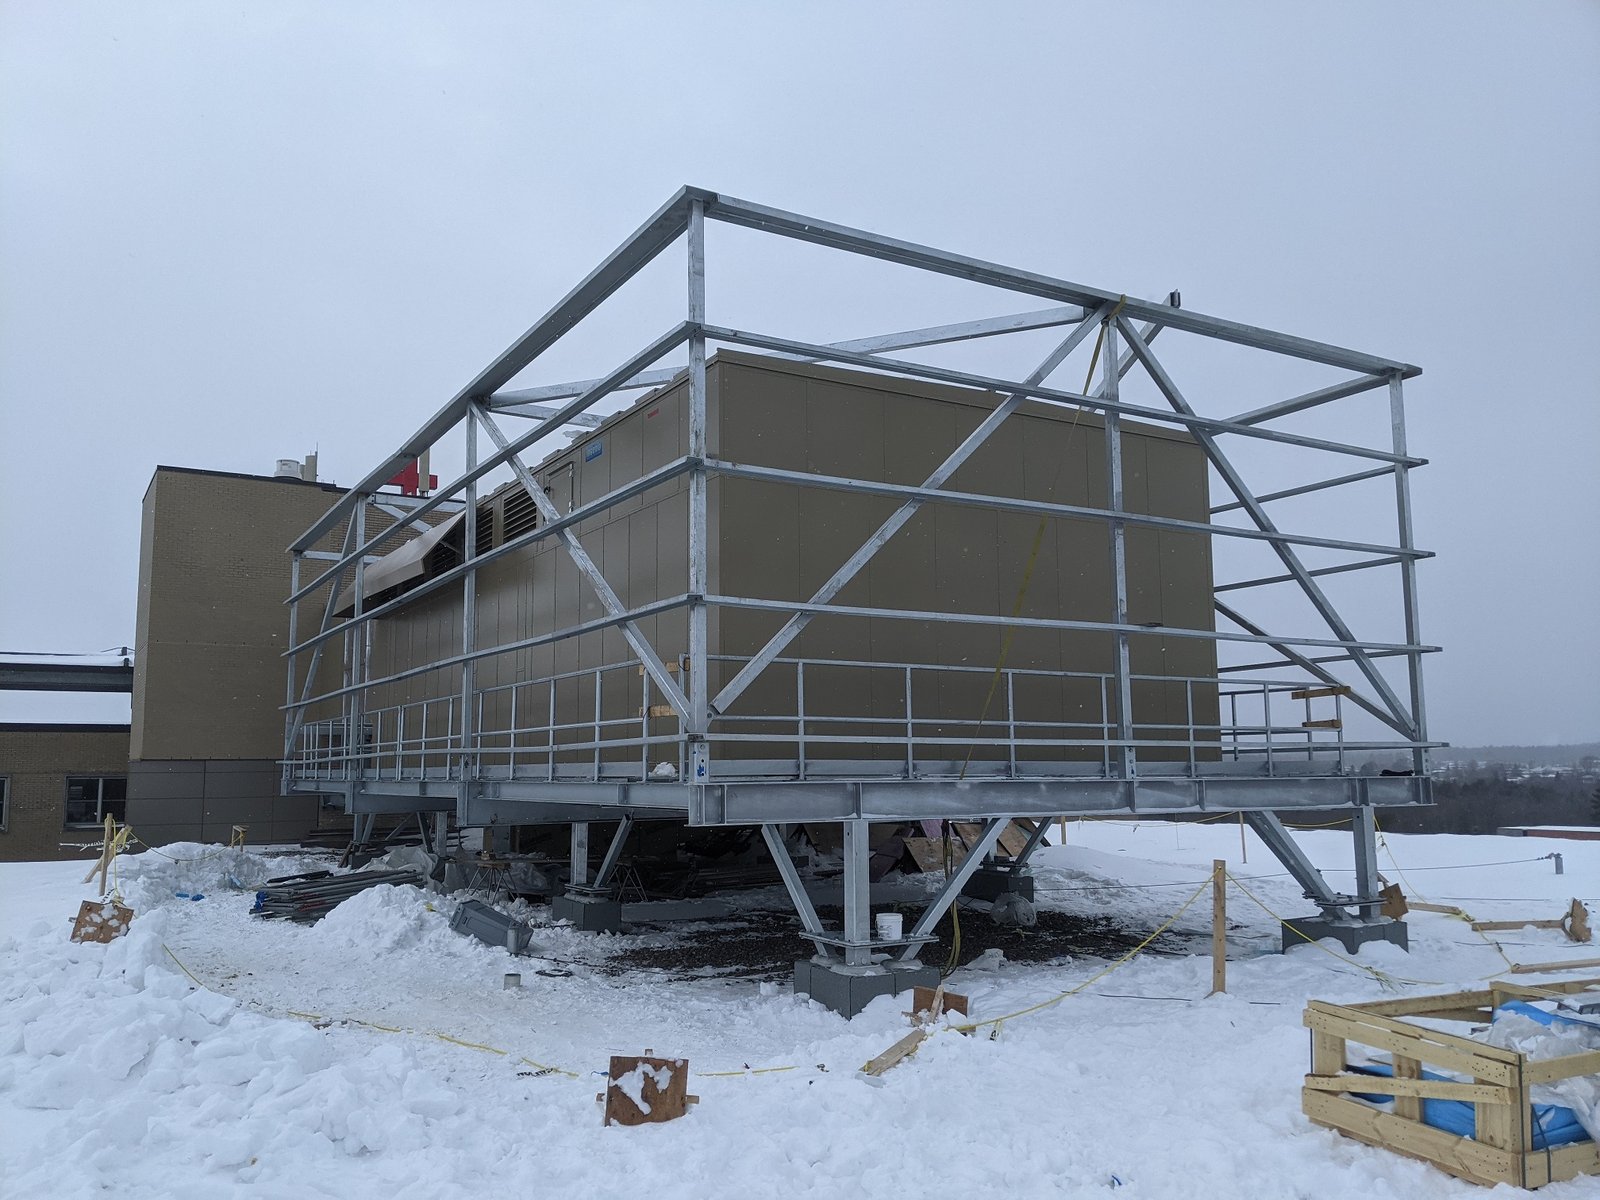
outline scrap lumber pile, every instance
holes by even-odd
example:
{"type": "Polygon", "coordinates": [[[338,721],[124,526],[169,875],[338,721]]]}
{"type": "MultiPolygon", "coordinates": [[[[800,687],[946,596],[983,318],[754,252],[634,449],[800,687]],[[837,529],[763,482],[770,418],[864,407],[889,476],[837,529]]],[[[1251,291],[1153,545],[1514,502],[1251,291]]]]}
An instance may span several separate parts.
{"type": "Polygon", "coordinates": [[[318,871],[270,879],[257,893],[252,915],[267,918],[285,918],[304,923],[315,922],[342,901],[368,888],[382,884],[420,885],[422,879],[417,872],[409,870],[373,871],[336,875],[329,871],[318,871]]]}

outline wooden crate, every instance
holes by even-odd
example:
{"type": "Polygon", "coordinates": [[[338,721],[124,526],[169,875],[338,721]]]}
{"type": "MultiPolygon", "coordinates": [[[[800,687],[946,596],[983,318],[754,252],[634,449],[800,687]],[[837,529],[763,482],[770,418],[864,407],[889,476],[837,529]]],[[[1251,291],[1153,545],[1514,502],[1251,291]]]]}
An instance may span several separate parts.
{"type": "Polygon", "coordinates": [[[1305,1077],[1301,1107],[1310,1120],[1362,1141],[1423,1160],[1461,1178],[1490,1186],[1502,1182],[1529,1188],[1600,1171],[1600,1143],[1591,1140],[1550,1149],[1534,1149],[1531,1086],[1600,1071],[1600,1051],[1531,1062],[1525,1055],[1415,1023],[1411,1017],[1486,1025],[1494,1009],[1509,999],[1546,1000],[1556,995],[1600,988],[1600,978],[1532,986],[1499,981],[1482,990],[1351,1005],[1310,1002],[1303,1017],[1311,1039],[1311,1073],[1305,1077]],[[1459,1100],[1474,1104],[1477,1138],[1468,1138],[1422,1123],[1423,1099],[1459,1100]],[[1393,1064],[1393,1078],[1361,1075],[1348,1070],[1347,1047],[1350,1042],[1388,1052],[1393,1064]],[[1350,1093],[1394,1096],[1393,1111],[1382,1111],[1351,1097],[1350,1093]],[[1421,1077],[1423,1066],[1470,1077],[1472,1082],[1426,1080],[1421,1077]]]}

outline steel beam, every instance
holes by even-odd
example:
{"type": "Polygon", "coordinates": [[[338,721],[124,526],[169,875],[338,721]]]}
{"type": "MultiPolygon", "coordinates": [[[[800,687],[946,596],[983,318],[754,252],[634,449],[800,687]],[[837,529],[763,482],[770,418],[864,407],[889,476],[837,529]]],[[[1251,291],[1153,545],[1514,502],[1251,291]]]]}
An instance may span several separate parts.
{"type": "MultiPolygon", "coordinates": [[[[462,784],[458,807],[458,823],[465,815],[467,798],[471,779],[476,775],[477,758],[474,740],[476,681],[476,660],[470,657],[476,648],[477,618],[477,523],[476,481],[467,483],[464,495],[466,506],[463,541],[465,574],[462,579],[462,599],[461,649],[464,659],[461,670],[459,763],[462,784]]],[[[488,421],[480,403],[471,400],[468,406],[469,416],[464,424],[465,444],[465,465],[470,470],[476,466],[478,456],[477,427],[478,420],[488,421]]]]}
{"type": "MultiPolygon", "coordinates": [[[[830,349],[870,353],[948,343],[1075,323],[1084,319],[1088,313],[1080,306],[1066,306],[855,339],[830,344],[830,349]]],[[[490,408],[516,415],[546,416],[555,410],[542,409],[538,402],[579,395],[597,381],[585,380],[496,393],[490,400],[490,408]]],[[[615,390],[637,390],[667,385],[684,376],[683,369],[641,372],[615,390]]],[[[799,361],[816,361],[815,356],[781,355],[799,361]]],[[[599,424],[599,418],[581,418],[576,423],[599,424]]]]}
{"type": "Polygon", "coordinates": [[[98,692],[131,693],[133,689],[134,667],[121,665],[40,663],[34,662],[0,662],[0,690],[68,692],[98,692]]]}
{"type": "Polygon", "coordinates": [[[601,864],[595,876],[594,885],[601,888],[609,886],[612,876],[617,868],[627,841],[635,822],[635,817],[630,814],[621,817],[601,864]]]}
{"type": "MultiPolygon", "coordinates": [[[[562,531],[687,472],[690,467],[687,458],[678,458],[574,510],[479,555],[479,568],[505,555],[557,535],[562,531]]],[[[363,619],[370,621],[393,612],[459,580],[467,573],[468,567],[463,563],[419,584],[387,602],[367,610],[363,619]]],[[[282,658],[297,654],[336,634],[335,630],[306,639],[282,653],[282,658]]]]}
{"type": "Polygon", "coordinates": [[[957,898],[967,882],[993,848],[1010,817],[995,817],[987,820],[977,844],[969,849],[967,856],[951,873],[912,928],[909,935],[910,944],[900,951],[900,958],[905,959],[916,958],[922,946],[921,938],[931,933],[950,906],[957,898]]]}
{"type": "MultiPolygon", "coordinates": [[[[718,194],[706,199],[706,215],[721,221],[1026,294],[1094,309],[1119,300],[1118,294],[852,228],[718,194]]],[[[1127,299],[1124,311],[1128,316],[1217,339],[1371,374],[1401,372],[1406,378],[1420,373],[1420,367],[1155,302],[1127,299]]]]}
{"type": "MultiPolygon", "coordinates": [[[[835,572],[811,598],[810,604],[826,604],[843,590],[899,530],[910,521],[925,501],[916,496],[903,503],[835,572]]],[[[725,686],[711,703],[717,713],[725,712],[744,691],[803,631],[813,617],[806,612],[796,612],[725,686]]],[[[1005,397],[923,482],[922,490],[938,490],[1026,400],[1021,392],[1005,397]]],[[[1025,383],[1030,386],[1044,381],[1094,329],[1096,322],[1082,321],[1032,372],[1025,383]]],[[[1109,308],[1099,315],[1102,320],[1109,308]]]]}
{"type": "Polygon", "coordinates": [[[1331,919],[1343,916],[1343,909],[1354,901],[1352,897],[1336,893],[1299,847],[1276,814],[1271,811],[1244,812],[1245,820],[1303,888],[1305,896],[1319,906],[1331,919]]]}
{"type": "MultiPolygon", "coordinates": [[[[772,351],[856,365],[885,373],[1004,393],[1022,392],[1029,399],[1105,412],[1111,403],[1103,398],[1039,386],[922,363],[831,349],[824,345],[712,325],[704,331],[710,339],[772,351]]],[[[1388,451],[1251,426],[1232,425],[1223,419],[1204,417],[1194,413],[1150,408],[1120,402],[1116,407],[1121,414],[1166,426],[1179,426],[1192,431],[1230,432],[1244,437],[1386,462],[1396,462],[1396,456],[1388,451]]],[[[1422,460],[1410,460],[1409,465],[1422,465],[1422,460]]]]}
{"type": "MultiPolygon", "coordinates": [[[[410,461],[420,456],[465,416],[467,401],[486,398],[505,384],[588,315],[684,232],[691,196],[708,196],[701,189],[682,188],[609,256],[408,439],[300,536],[291,549],[307,549],[335,526],[361,496],[374,493],[410,461]]],[[[648,363],[644,363],[623,375],[627,379],[648,363]]]]}
{"type": "MultiPolygon", "coordinates": [[[[821,935],[824,931],[819,917],[777,826],[764,822],[760,827],[764,841],[805,930],[808,935],[821,935]]],[[[818,940],[812,940],[816,950],[822,954],[830,953],[827,944],[818,940]]]]}
{"type": "MultiPolygon", "coordinates": [[[[1130,524],[1246,540],[1297,545],[1357,553],[1399,555],[1403,548],[1396,546],[1200,522],[1128,511],[1115,515],[1111,509],[963,492],[835,476],[713,459],[708,465],[716,473],[768,482],[890,497],[1070,519],[1121,520],[1130,524]]],[[[1409,557],[1432,558],[1432,551],[1404,550],[1409,557]]]]}
{"type": "MultiPolygon", "coordinates": [[[[691,333],[687,324],[680,324],[670,329],[598,382],[596,386],[558,410],[558,415],[543,421],[511,441],[510,452],[518,453],[553,433],[573,415],[583,412],[606,397],[617,384],[682,344],[691,333]]],[[[486,458],[417,506],[403,523],[392,526],[360,548],[356,554],[364,555],[405,527],[419,523],[422,517],[452,499],[454,495],[504,462],[507,450],[486,458]]],[[[300,589],[290,600],[297,599],[315,590],[329,578],[342,562],[300,589]]],[[[472,419],[464,400],[459,407],[456,421],[472,419]]],[[[289,548],[307,548],[311,530],[289,548]]]]}
{"type": "Polygon", "coordinates": [[[1360,902],[1358,911],[1364,921],[1374,921],[1380,916],[1382,905],[1376,847],[1376,816],[1371,806],[1364,805],[1355,809],[1352,816],[1352,828],[1355,874],[1355,894],[1360,902]]]}
{"type": "MultiPolygon", "coordinates": [[[[1306,573],[1313,578],[1399,564],[1405,562],[1409,556],[1391,555],[1356,562],[1314,569],[1308,569],[1306,573]]],[[[1283,574],[1213,585],[1213,593],[1249,589],[1261,586],[1298,581],[1294,574],[1283,574]]],[[[1414,557],[1432,557],[1431,553],[1421,553],[1414,557]]]]}
{"type": "MultiPolygon", "coordinates": [[[[689,720],[689,712],[683,691],[643,632],[632,619],[624,619],[620,625],[621,632],[664,697],[685,720],[689,720]]],[[[562,525],[557,534],[572,561],[594,592],[609,617],[626,616],[626,607],[582,545],[571,525],[562,525]]],[[[510,451],[505,459],[538,511],[541,522],[557,523],[561,515],[517,453],[510,451]]],[[[474,406],[479,421],[500,450],[506,452],[510,442],[489,414],[480,407],[474,406]]]]}
{"type": "Polygon", "coordinates": [[[571,824],[570,837],[569,886],[583,887],[587,885],[589,880],[589,822],[578,821],[571,824]]]}
{"type": "Polygon", "coordinates": [[[1287,415],[1385,386],[1389,378],[1387,374],[1362,376],[1228,418],[1230,424],[1255,425],[1287,415]]]}
{"type": "MultiPolygon", "coordinates": [[[[1390,476],[1394,472],[1392,467],[1381,467],[1361,472],[1353,473],[1308,484],[1256,496],[1257,502],[1264,503],[1315,492],[1362,481],[1390,476]]],[[[1210,510],[1213,515],[1244,508],[1243,503],[1236,501],[1215,507],[1210,510]]]]}
{"type": "Polygon", "coordinates": [[[1270,645],[1281,652],[1285,644],[1362,651],[1434,652],[1437,647],[1292,636],[1237,634],[1222,631],[1161,625],[1122,624],[1055,618],[1037,618],[1012,615],[902,609],[786,601],[752,597],[713,595],[707,599],[711,605],[778,612],[881,618],[922,622],[942,622],[1024,628],[1122,633],[1143,636],[1191,638],[1212,641],[1270,645]]]}
{"type": "MultiPolygon", "coordinates": [[[[1292,649],[1291,642],[1269,636],[1262,628],[1222,602],[1213,598],[1213,606],[1217,612],[1243,629],[1271,645],[1293,665],[1305,670],[1323,683],[1332,686],[1349,686],[1347,682],[1326,669],[1319,662],[1292,649]]],[[[1349,697],[1351,701],[1387,726],[1409,739],[1410,735],[1408,726],[1391,712],[1352,689],[1349,697]]],[[[1397,648],[1369,646],[1363,647],[1363,654],[1380,650],[1386,654],[1397,653],[1397,648]]],[[[1353,661],[1353,650],[1339,658],[1344,661],[1353,661]]]]}
{"type": "MultiPolygon", "coordinates": [[[[1239,501],[1244,504],[1253,522],[1264,532],[1278,533],[1276,526],[1212,436],[1194,429],[1192,435],[1205,451],[1213,466],[1239,501]]],[[[1342,642],[1357,643],[1353,632],[1292,550],[1282,542],[1273,542],[1273,549],[1290,573],[1294,574],[1302,590],[1332,631],[1342,642]]],[[[1192,414],[1193,410],[1161,365],[1129,323],[1118,318],[1131,345],[1150,377],[1175,410],[1192,414]]],[[[1354,662],[1395,717],[1406,725],[1407,737],[1417,738],[1414,715],[1408,712],[1375,664],[1363,654],[1361,644],[1349,645],[1354,662]]]]}

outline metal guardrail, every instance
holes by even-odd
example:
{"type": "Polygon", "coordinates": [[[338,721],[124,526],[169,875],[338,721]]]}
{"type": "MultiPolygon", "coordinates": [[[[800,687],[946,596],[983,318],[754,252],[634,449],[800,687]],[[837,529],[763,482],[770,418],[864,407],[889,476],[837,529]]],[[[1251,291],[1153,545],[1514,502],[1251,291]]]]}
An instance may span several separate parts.
{"type": "MultiPolygon", "coordinates": [[[[1350,752],[1413,750],[1409,742],[1346,742],[1341,693],[1310,680],[1134,675],[1134,683],[1163,686],[1167,704],[1182,691],[1183,720],[1133,720],[1131,740],[1117,738],[1112,673],[812,659],[778,659],[772,666],[791,679],[791,710],[723,714],[711,722],[712,759],[724,770],[782,780],[839,779],[857,755],[875,778],[948,778],[957,762],[963,775],[978,778],[1048,777],[1050,761],[1071,762],[1076,779],[1097,759],[1101,778],[1113,778],[1122,747],[1130,747],[1136,762],[1197,774],[1199,763],[1250,762],[1249,773],[1273,775],[1281,765],[1327,759],[1330,774],[1346,774],[1350,752]],[[886,678],[900,691],[896,711],[821,712],[806,706],[806,672],[861,671],[863,695],[886,678]],[[918,713],[917,698],[953,676],[986,686],[989,711],[918,713]],[[1040,683],[1078,685],[1088,710],[1069,720],[1059,685],[1050,697],[1038,695],[1040,683]],[[1316,721],[1309,692],[1331,699],[1333,717],[1316,721]],[[1304,721],[1288,724],[1281,715],[1303,699],[1304,721]],[[1214,724],[1195,715],[1215,704],[1220,717],[1214,724]],[[768,755],[740,754],[762,747],[768,755]]],[[[683,779],[687,744],[677,715],[656,700],[650,676],[635,659],[475,691],[470,745],[462,745],[460,698],[451,694],[364,711],[352,752],[348,716],[304,724],[292,762],[292,775],[305,781],[503,778],[560,781],[683,779]]],[[[713,655],[715,664],[742,664],[746,659],[713,655]]]]}

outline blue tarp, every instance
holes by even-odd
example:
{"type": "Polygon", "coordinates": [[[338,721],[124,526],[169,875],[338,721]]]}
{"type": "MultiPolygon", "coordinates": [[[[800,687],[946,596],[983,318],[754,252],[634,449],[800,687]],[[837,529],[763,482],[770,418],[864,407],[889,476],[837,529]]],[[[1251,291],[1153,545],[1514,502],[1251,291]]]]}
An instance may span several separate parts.
{"type": "MultiPolygon", "coordinates": [[[[1590,1139],[1571,1107],[1535,1103],[1532,1107],[1532,1148],[1540,1151],[1590,1139]]],[[[1422,1103],[1422,1119],[1425,1124],[1468,1138],[1476,1137],[1475,1105],[1464,1101],[1424,1099],[1422,1103]]],[[[1514,1012],[1548,1026],[1564,1024],[1594,1028],[1594,1023],[1547,1012],[1520,1001],[1509,1001],[1496,1012],[1514,1012]]],[[[1392,1068],[1389,1064],[1351,1065],[1349,1070],[1357,1073],[1382,1077],[1392,1077],[1392,1068]]],[[[1352,1093],[1371,1103],[1386,1104],[1393,1098],[1385,1095],[1352,1093]]],[[[1452,1077],[1424,1070],[1421,1077],[1429,1080],[1449,1082],[1452,1077]]]]}

